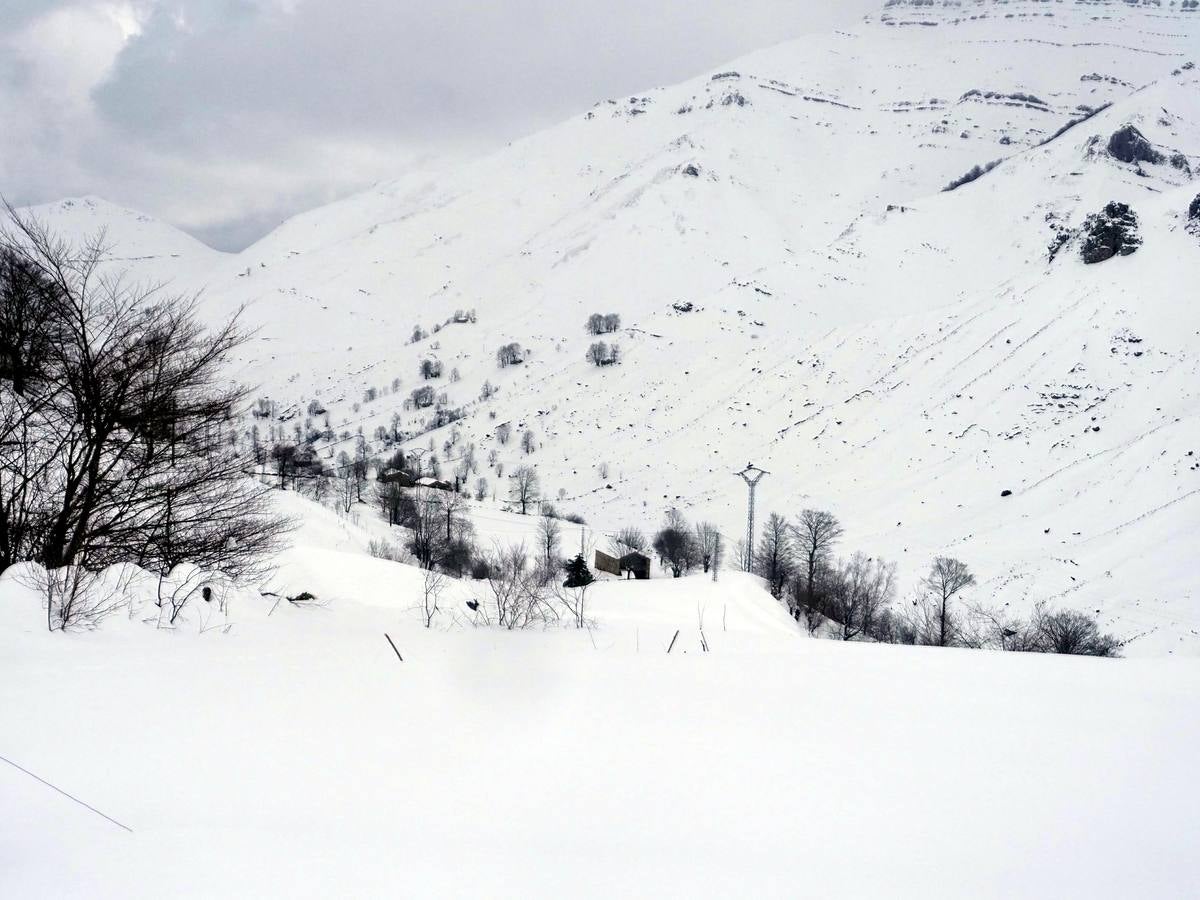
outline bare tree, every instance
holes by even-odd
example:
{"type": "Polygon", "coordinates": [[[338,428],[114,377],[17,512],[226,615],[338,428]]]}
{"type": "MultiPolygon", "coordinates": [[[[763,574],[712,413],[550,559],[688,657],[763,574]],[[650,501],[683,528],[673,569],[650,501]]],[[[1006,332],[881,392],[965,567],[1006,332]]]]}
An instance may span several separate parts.
{"type": "Polygon", "coordinates": [[[9,208],[8,223],[0,237],[0,298],[0,323],[26,313],[38,317],[40,338],[6,332],[0,340],[0,366],[9,374],[0,383],[0,569],[22,559],[35,559],[50,569],[72,564],[94,569],[126,561],[162,572],[185,560],[238,577],[259,569],[278,545],[288,523],[273,512],[263,487],[245,475],[250,463],[231,444],[233,415],[248,403],[247,391],[229,383],[225,363],[246,340],[235,318],[210,331],[201,324],[195,299],[129,283],[111,268],[103,235],[78,247],[59,239],[41,223],[9,208]],[[41,299],[30,301],[26,278],[35,274],[41,299]]]}
{"type": "MultiPolygon", "coordinates": [[[[962,629],[965,644],[972,647],[995,649],[1006,651],[1035,651],[1036,637],[1027,621],[1021,619],[1007,604],[998,608],[987,607],[979,603],[965,604],[965,622],[962,629]]],[[[917,642],[915,630],[911,629],[913,634],[913,643],[917,642]]]]}
{"type": "Polygon", "coordinates": [[[356,501],[357,491],[357,482],[352,464],[345,464],[338,468],[336,492],[338,509],[342,512],[348,514],[356,501]]]}
{"type": "Polygon", "coordinates": [[[833,550],[843,533],[842,527],[835,516],[827,511],[804,509],[800,514],[794,527],[796,553],[800,559],[803,594],[803,605],[815,612],[818,607],[818,590],[823,569],[828,566],[833,550]]]}
{"type": "Polygon", "coordinates": [[[522,433],[521,444],[523,452],[528,455],[533,453],[537,447],[535,437],[532,429],[527,429],[522,433]]]}
{"type": "Polygon", "coordinates": [[[714,564],[720,537],[719,531],[713,523],[705,521],[695,523],[695,540],[698,557],[704,572],[707,573],[714,564]]]}
{"type": "Polygon", "coordinates": [[[521,507],[519,512],[523,515],[527,514],[527,507],[539,500],[540,484],[536,470],[528,466],[518,466],[510,477],[510,499],[521,507]]]}
{"type": "Polygon", "coordinates": [[[516,364],[523,362],[524,354],[520,344],[515,342],[502,345],[498,350],[496,354],[497,361],[501,368],[516,364]]]}
{"type": "Polygon", "coordinates": [[[833,619],[839,623],[842,640],[847,641],[864,634],[870,635],[883,612],[892,601],[895,591],[895,566],[878,559],[873,560],[861,553],[857,553],[835,569],[825,603],[825,608],[833,619]]]}
{"type": "Polygon", "coordinates": [[[556,615],[546,596],[546,584],[535,568],[530,566],[524,544],[503,548],[497,547],[487,558],[487,584],[492,596],[491,603],[478,609],[483,621],[509,630],[522,629],[554,619],[556,615]]]}
{"type": "Polygon", "coordinates": [[[368,447],[364,435],[360,434],[356,437],[355,453],[351,466],[354,484],[356,502],[363,502],[362,491],[368,477],[370,464],[368,447]]]}
{"type": "Polygon", "coordinates": [[[426,408],[432,406],[435,401],[435,392],[432,386],[426,385],[415,389],[411,392],[410,399],[413,406],[417,408],[426,408]]]}
{"type": "Polygon", "coordinates": [[[565,571],[566,578],[560,582],[557,577],[552,577],[548,582],[554,596],[570,615],[577,629],[587,627],[590,623],[587,617],[587,608],[588,590],[595,580],[586,562],[585,554],[592,551],[590,541],[586,550],[583,548],[573,557],[554,570],[554,575],[558,574],[559,569],[565,571]]]}
{"type": "Polygon", "coordinates": [[[423,620],[426,628],[430,628],[433,620],[439,611],[439,604],[445,583],[445,576],[431,568],[424,569],[422,610],[423,620]]]}
{"type": "Polygon", "coordinates": [[[556,518],[544,514],[539,518],[538,529],[538,539],[539,549],[548,563],[557,563],[561,532],[561,525],[556,518]]]}
{"type": "Polygon", "coordinates": [[[663,526],[656,535],[653,545],[662,565],[670,568],[674,577],[680,577],[697,563],[696,545],[687,522],[678,510],[670,509],[665,516],[663,526]]]}
{"type": "MultiPolygon", "coordinates": [[[[505,422],[497,426],[495,430],[495,435],[498,442],[502,445],[506,445],[511,437],[512,427],[510,423],[505,422]]],[[[490,461],[494,463],[495,460],[490,458],[490,461]]]]}
{"type": "Polygon", "coordinates": [[[965,564],[954,558],[938,557],[933,561],[929,574],[921,582],[921,591],[906,614],[915,632],[918,643],[936,646],[953,646],[964,642],[963,617],[953,606],[953,601],[966,588],[975,584],[975,579],[965,564]]]}
{"type": "Polygon", "coordinates": [[[615,535],[610,538],[610,548],[619,556],[632,552],[644,553],[648,547],[647,538],[641,530],[635,527],[623,527],[615,535]]]}
{"type": "Polygon", "coordinates": [[[421,487],[414,491],[411,519],[406,524],[413,531],[408,546],[422,568],[429,569],[434,568],[441,560],[445,547],[445,528],[441,506],[442,492],[431,488],[421,487]]]}
{"type": "Polygon", "coordinates": [[[1094,616],[1074,610],[1063,610],[1053,611],[1040,604],[1035,607],[1030,627],[1031,637],[1031,649],[1049,653],[1111,657],[1119,655],[1121,642],[1111,635],[1101,633],[1097,622],[1094,616]]]}
{"type": "Polygon", "coordinates": [[[771,594],[777,599],[782,597],[787,583],[793,572],[794,551],[790,529],[784,517],[772,512],[764,524],[758,551],[754,559],[756,573],[766,580],[771,594]]]}
{"type": "Polygon", "coordinates": [[[586,353],[587,360],[597,366],[603,366],[608,364],[609,360],[609,346],[603,341],[599,341],[591,344],[586,353]]]}
{"type": "Polygon", "coordinates": [[[596,335],[605,333],[614,332],[619,329],[621,320],[619,314],[613,313],[604,314],[594,313],[587,318],[585,325],[585,329],[589,334],[596,335]]]}
{"type": "Polygon", "coordinates": [[[20,583],[42,596],[45,605],[48,631],[88,630],[96,628],[104,618],[128,606],[131,571],[127,569],[114,579],[112,568],[101,574],[89,571],[82,566],[72,565],[49,571],[39,566],[31,567],[20,574],[20,583]]]}

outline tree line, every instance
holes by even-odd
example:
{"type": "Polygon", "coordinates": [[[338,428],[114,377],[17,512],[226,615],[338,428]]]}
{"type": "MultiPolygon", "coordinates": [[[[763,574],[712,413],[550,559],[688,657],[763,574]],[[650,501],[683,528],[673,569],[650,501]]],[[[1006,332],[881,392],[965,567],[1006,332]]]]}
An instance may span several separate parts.
{"type": "MultiPolygon", "coordinates": [[[[896,565],[858,551],[840,559],[836,553],[845,531],[833,512],[805,508],[791,521],[776,513],[769,514],[750,558],[752,571],[764,580],[768,589],[809,632],[845,640],[866,639],[885,643],[1109,656],[1119,655],[1121,641],[1102,632],[1094,615],[1038,603],[1028,617],[966,599],[977,583],[966,563],[951,557],[935,557],[912,597],[897,603],[896,565]]],[[[611,538],[612,551],[619,557],[632,552],[656,556],[661,566],[675,577],[719,567],[724,548],[720,531],[710,522],[689,523],[678,509],[669,509],[657,531],[649,539],[639,528],[624,527],[611,538]]]]}

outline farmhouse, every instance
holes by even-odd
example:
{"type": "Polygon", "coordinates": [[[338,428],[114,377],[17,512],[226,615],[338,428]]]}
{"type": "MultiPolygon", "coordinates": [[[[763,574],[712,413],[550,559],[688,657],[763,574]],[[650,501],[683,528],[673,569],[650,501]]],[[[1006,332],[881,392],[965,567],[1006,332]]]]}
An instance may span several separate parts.
{"type": "Polygon", "coordinates": [[[595,569],[619,577],[623,576],[643,580],[650,578],[650,559],[645,555],[635,552],[630,552],[619,557],[615,557],[598,550],[595,554],[595,569]]]}

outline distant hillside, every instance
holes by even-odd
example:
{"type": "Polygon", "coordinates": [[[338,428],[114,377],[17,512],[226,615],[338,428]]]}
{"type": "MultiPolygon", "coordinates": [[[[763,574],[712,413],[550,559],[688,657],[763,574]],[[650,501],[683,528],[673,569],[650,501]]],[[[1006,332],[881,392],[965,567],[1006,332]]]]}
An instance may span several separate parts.
{"type": "Polygon", "coordinates": [[[176,284],[202,288],[214,316],[244,305],[258,336],[240,374],[278,404],[279,417],[259,427],[290,436],[316,397],[336,438],[317,442],[331,456],[361,427],[379,455],[393,449],[376,431],[402,431],[408,446],[433,446],[444,474],[454,471],[472,443],[480,475],[497,487],[523,456],[516,440],[500,445],[497,426],[535,432],[534,462],[550,492],[600,530],[656,523],[669,505],[717,521],[735,541],[744,527],[744,488],[730,473],[751,460],[771,472],[760,488],[760,509],[791,514],[811,504],[836,511],[848,528],[844,546],[897,560],[907,590],[936,553],[968,560],[991,600],[1025,606],[1039,598],[1099,611],[1105,627],[1137,640],[1129,652],[1200,654],[1200,608],[1193,557],[1200,519],[1200,312],[1189,287],[1200,281],[1200,238],[1186,226],[1189,206],[1200,191],[1200,12],[1193,5],[1110,2],[892,2],[853,31],[811,37],[763,50],[680,85],[598,102],[591,110],[446,176],[416,175],[294,218],[239,255],[217,254],[161,226],[92,204],[128,257],[178,260],[176,284]],[[429,383],[461,420],[426,434],[435,410],[405,408],[423,358],[442,362],[443,376],[429,383]],[[1097,214],[1114,201],[1133,211],[1138,239],[1089,266],[1079,249],[1111,240],[1097,214]],[[620,345],[620,364],[597,367],[584,354],[599,339],[620,345]],[[619,313],[620,331],[595,337],[583,329],[590,313],[619,313]],[[523,363],[499,368],[495,350],[512,341],[528,352],[523,363]],[[415,325],[430,335],[411,344],[415,325]]]}

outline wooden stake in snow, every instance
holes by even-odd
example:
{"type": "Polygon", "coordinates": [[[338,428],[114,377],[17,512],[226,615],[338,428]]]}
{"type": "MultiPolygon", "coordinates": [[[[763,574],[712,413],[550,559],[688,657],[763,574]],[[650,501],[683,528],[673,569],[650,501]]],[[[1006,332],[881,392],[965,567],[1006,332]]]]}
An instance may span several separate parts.
{"type": "Polygon", "coordinates": [[[403,658],[393,641],[387,633],[385,633],[385,637],[400,661],[403,662],[403,658]]]}
{"type": "Polygon", "coordinates": [[[667,654],[670,653],[679,634],[679,630],[677,630],[674,635],[667,649],[667,654]]]}

